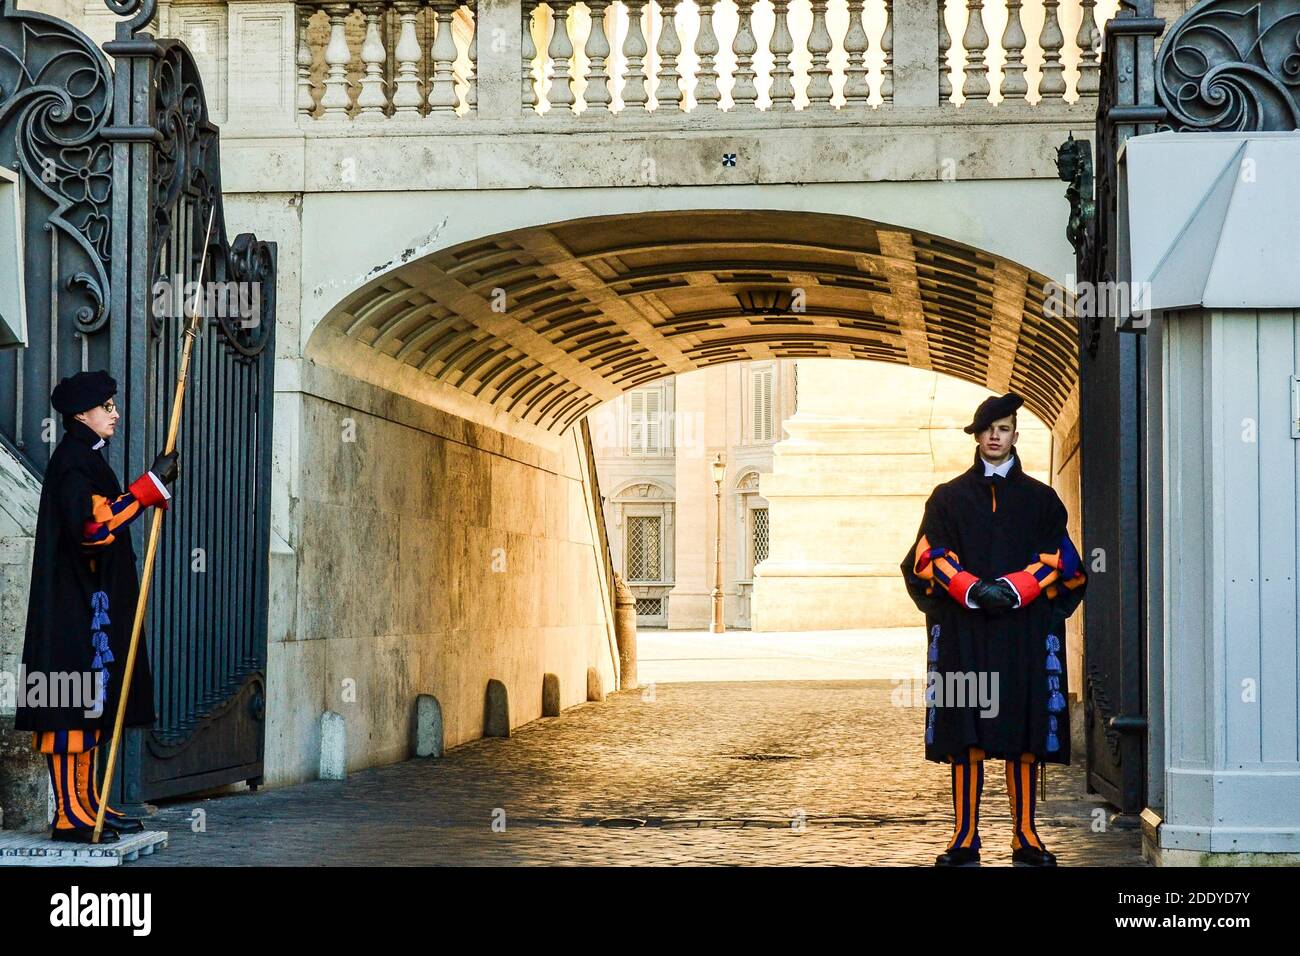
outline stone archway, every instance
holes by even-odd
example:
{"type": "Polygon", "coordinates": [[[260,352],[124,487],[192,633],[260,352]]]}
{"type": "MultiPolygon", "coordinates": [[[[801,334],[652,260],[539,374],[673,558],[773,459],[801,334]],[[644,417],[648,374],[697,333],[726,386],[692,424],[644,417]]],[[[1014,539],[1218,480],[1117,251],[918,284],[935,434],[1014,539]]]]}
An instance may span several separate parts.
{"type": "Polygon", "coordinates": [[[424,398],[439,392],[463,408],[465,401],[559,434],[600,403],[657,378],[721,363],[763,358],[832,357],[890,361],[953,375],[996,391],[1014,389],[1057,436],[1066,455],[1078,430],[1076,324],[1071,316],[1053,317],[1045,306],[1052,279],[1005,259],[938,236],[855,217],[800,212],[722,210],[657,212],[580,219],[489,236],[449,248],[385,272],[341,301],[313,332],[307,355],[350,370],[374,363],[387,388],[417,387],[424,398]],[[803,312],[748,314],[739,297],[752,293],[798,295],[803,312]]]}
{"type": "MultiPolygon", "coordinates": [[[[346,673],[384,702],[354,735],[362,766],[399,752],[402,695],[417,687],[443,701],[449,744],[478,736],[483,706],[476,687],[490,677],[511,688],[511,726],[538,715],[533,682],[558,673],[567,705],[581,699],[584,677],[595,667],[608,687],[620,686],[604,577],[611,575],[585,415],[613,397],[668,376],[756,359],[829,358],[881,361],[940,372],[993,391],[1016,390],[1053,433],[1053,481],[1076,517],[1078,402],[1075,321],[1047,314],[1049,277],[1004,258],[925,232],[844,215],[766,210],[640,212],[530,226],[439,249],[378,274],[326,311],[309,336],[299,374],[301,435],[294,439],[290,497],[280,505],[288,516],[298,602],[294,628],[326,640],[284,642],[274,660],[288,699],[309,698],[346,673]],[[333,589],[340,566],[374,584],[364,589],[333,589]],[[752,307],[751,296],[797,296],[778,312],[752,307]]],[[[682,484],[677,483],[675,520],[681,522],[682,484]]],[[[293,750],[281,762],[305,761],[293,750]]]]}

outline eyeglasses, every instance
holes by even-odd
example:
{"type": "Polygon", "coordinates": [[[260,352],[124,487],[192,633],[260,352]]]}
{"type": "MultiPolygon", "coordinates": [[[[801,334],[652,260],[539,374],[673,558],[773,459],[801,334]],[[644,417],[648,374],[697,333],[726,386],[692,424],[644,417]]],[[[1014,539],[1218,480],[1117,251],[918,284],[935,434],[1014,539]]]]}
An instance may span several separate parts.
{"type": "Polygon", "coordinates": [[[118,410],[115,402],[111,399],[100,406],[105,412],[111,414],[118,410]]]}

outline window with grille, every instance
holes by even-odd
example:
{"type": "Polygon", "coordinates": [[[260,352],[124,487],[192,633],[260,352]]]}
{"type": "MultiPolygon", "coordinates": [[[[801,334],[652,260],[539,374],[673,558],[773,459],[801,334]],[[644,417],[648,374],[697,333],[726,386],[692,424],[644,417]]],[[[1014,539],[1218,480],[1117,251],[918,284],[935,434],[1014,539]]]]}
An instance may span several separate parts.
{"type": "Polygon", "coordinates": [[[768,508],[756,508],[751,510],[752,518],[752,543],[753,567],[767,559],[769,550],[769,539],[768,508]]]}
{"type": "Polygon", "coordinates": [[[754,370],[751,377],[752,399],[752,440],[757,441],[767,441],[773,438],[773,370],[770,366],[754,370]]]}
{"type": "Polygon", "coordinates": [[[628,581],[658,581],[662,579],[662,518],[658,516],[629,516],[627,520],[626,575],[628,581]]]}
{"type": "Polygon", "coordinates": [[[628,450],[630,454],[645,455],[659,455],[663,453],[662,423],[665,391],[661,385],[634,390],[628,393],[628,450]]]}
{"type": "Polygon", "coordinates": [[[663,612],[663,598],[637,598],[635,602],[635,613],[639,616],[661,616],[663,612]]]}

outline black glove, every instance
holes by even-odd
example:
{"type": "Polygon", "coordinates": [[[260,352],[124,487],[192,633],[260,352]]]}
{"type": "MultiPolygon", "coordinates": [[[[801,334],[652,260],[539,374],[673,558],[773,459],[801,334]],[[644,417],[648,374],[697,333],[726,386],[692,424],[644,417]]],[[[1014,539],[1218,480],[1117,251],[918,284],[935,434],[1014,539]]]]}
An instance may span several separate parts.
{"type": "Polygon", "coordinates": [[[982,579],[972,586],[969,593],[972,601],[979,607],[987,611],[1000,612],[1014,608],[1017,602],[1017,594],[1012,586],[1006,581],[998,580],[982,579]]]}
{"type": "Polygon", "coordinates": [[[170,485],[179,475],[178,452],[173,451],[167,454],[159,454],[149,470],[164,484],[170,485]]]}

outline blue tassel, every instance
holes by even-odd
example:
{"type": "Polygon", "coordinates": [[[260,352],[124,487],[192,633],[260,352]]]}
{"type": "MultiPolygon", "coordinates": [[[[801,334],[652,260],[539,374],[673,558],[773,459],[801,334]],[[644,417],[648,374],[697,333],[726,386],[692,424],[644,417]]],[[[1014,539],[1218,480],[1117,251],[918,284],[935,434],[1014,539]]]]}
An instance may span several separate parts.
{"type": "Polygon", "coordinates": [[[1061,670],[1061,665],[1059,659],[1055,653],[1049,652],[1046,664],[1046,669],[1048,673],[1059,673],[1061,670]]]}
{"type": "Polygon", "coordinates": [[[932,663],[937,662],[939,657],[939,650],[937,640],[929,645],[928,657],[928,661],[932,663]]]}
{"type": "Polygon", "coordinates": [[[1050,712],[1055,713],[1063,711],[1065,707],[1065,701],[1063,695],[1058,691],[1054,691],[1049,698],[1047,707],[1050,712]]]}
{"type": "Polygon", "coordinates": [[[1050,752],[1054,752],[1059,750],[1059,741],[1057,735],[1054,733],[1049,733],[1047,737],[1046,749],[1050,752]]]}
{"type": "Polygon", "coordinates": [[[95,670],[101,670],[107,663],[115,660],[110,648],[107,635],[101,631],[95,631],[92,635],[92,646],[95,652],[91,667],[95,670]]]}
{"type": "Polygon", "coordinates": [[[97,631],[91,636],[97,651],[101,653],[105,662],[111,662],[115,660],[109,645],[108,637],[103,631],[97,631]]]}
{"type": "Polygon", "coordinates": [[[101,590],[94,593],[91,598],[92,609],[96,611],[107,612],[109,605],[109,600],[106,592],[101,590]]]}
{"type": "Polygon", "coordinates": [[[925,743],[931,745],[934,743],[934,730],[932,726],[927,726],[925,734],[925,743]]]}
{"type": "Polygon", "coordinates": [[[1061,648],[1060,640],[1055,634],[1049,634],[1046,639],[1046,645],[1049,652],[1058,652],[1061,648]]]}

